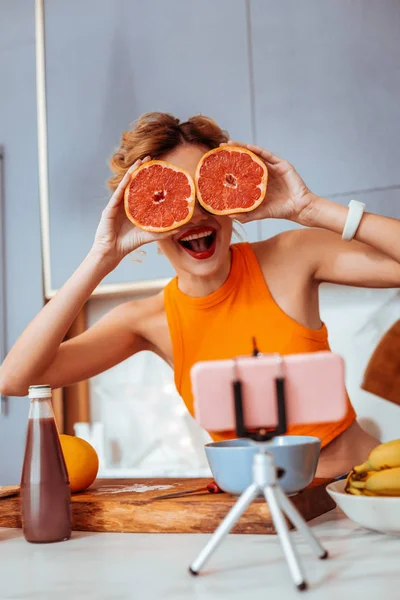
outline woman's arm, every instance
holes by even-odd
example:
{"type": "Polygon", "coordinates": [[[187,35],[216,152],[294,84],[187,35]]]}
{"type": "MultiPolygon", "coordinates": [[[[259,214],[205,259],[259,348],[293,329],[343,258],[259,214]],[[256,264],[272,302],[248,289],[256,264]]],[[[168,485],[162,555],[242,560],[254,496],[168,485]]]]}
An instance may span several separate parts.
{"type": "Polygon", "coordinates": [[[101,320],[95,327],[65,343],[64,338],[79,312],[101,280],[117,266],[124,256],[158,237],[136,229],[125,216],[123,201],[124,190],[129,180],[130,173],[140,165],[142,161],[137,161],[126,174],[102,214],[92,249],[78,269],[50,302],[40,312],[28,326],[14,345],[0,368],[0,392],[6,395],[25,395],[30,385],[43,383],[57,387],[78,381],[100,372],[145,347],[146,341],[134,331],[135,316],[140,317],[141,304],[133,305],[124,320],[121,314],[124,308],[120,307],[101,320]]]}
{"type": "Polygon", "coordinates": [[[310,251],[318,249],[315,253],[315,276],[317,280],[372,287],[400,287],[400,220],[393,219],[368,213],[364,213],[353,242],[343,241],[341,237],[348,214],[348,208],[311,194],[310,202],[303,222],[301,213],[298,222],[311,227],[326,230],[309,232],[310,251]]]}
{"type": "Polygon", "coordinates": [[[336,233],[321,229],[301,229],[280,234],[286,238],[285,245],[285,258],[298,272],[306,270],[306,277],[318,283],[326,282],[359,287],[380,288],[395,288],[400,287],[400,264],[382,252],[365,243],[357,241],[346,242],[336,233]]]}
{"type": "Polygon", "coordinates": [[[80,310],[95,288],[109,271],[102,255],[93,253],[89,254],[77,270],[57,294],[40,312],[28,326],[14,345],[0,368],[0,392],[8,396],[23,396],[27,394],[29,385],[47,384],[54,388],[68,385],[95,375],[120,362],[129,356],[145,348],[145,342],[140,335],[135,335],[134,328],[136,313],[140,312],[133,305],[126,309],[125,305],[117,307],[86,332],[63,343],[66,334],[80,310]]]}
{"type": "Polygon", "coordinates": [[[354,240],[349,243],[341,239],[348,212],[348,208],[319,197],[311,192],[292,165],[269,151],[254,145],[247,145],[235,142],[229,144],[241,145],[256,153],[267,164],[269,175],[266,199],[253,213],[233,216],[242,222],[258,219],[275,218],[287,219],[312,229],[291,232],[291,243],[286,244],[288,249],[292,248],[294,261],[306,261],[310,274],[316,280],[365,287],[400,287],[400,221],[368,213],[364,214],[354,240]]]}

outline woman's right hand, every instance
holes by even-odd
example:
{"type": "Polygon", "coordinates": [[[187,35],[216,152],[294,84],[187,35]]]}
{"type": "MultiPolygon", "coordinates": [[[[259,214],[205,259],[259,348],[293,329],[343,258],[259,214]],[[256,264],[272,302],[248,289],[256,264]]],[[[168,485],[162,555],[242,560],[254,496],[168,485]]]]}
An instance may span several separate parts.
{"type": "Polygon", "coordinates": [[[104,209],[96,233],[92,251],[99,253],[116,265],[127,255],[147,243],[167,237],[175,232],[170,232],[163,234],[150,233],[139,228],[129,221],[126,215],[124,205],[124,195],[125,189],[129,182],[132,172],[139,168],[143,164],[149,161],[151,157],[146,157],[145,159],[136,161],[128,170],[115,191],[107,205],[104,209]]]}

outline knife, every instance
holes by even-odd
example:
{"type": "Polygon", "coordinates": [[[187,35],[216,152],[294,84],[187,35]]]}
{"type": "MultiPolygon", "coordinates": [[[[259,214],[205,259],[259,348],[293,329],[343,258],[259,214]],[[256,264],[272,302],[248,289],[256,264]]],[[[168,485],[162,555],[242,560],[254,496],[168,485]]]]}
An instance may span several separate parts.
{"type": "Polygon", "coordinates": [[[215,494],[216,493],[223,493],[223,490],[213,481],[206,486],[199,488],[191,490],[178,492],[167,494],[153,498],[152,500],[160,500],[169,499],[188,496],[203,492],[207,492],[215,494]]]}
{"type": "MultiPolygon", "coordinates": [[[[217,493],[223,493],[223,490],[217,485],[215,481],[211,481],[207,486],[187,491],[183,491],[167,494],[153,498],[152,501],[184,497],[197,494],[202,492],[217,493]]],[[[326,478],[326,483],[330,483],[342,480],[347,478],[348,472],[331,479],[326,478]]]]}

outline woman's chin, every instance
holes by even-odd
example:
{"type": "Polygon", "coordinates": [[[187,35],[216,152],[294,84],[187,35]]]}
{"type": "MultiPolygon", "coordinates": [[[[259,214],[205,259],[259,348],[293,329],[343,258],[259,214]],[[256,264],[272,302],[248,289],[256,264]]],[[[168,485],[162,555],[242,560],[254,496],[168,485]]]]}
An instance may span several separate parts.
{"type": "Polygon", "coordinates": [[[197,275],[201,277],[212,276],[220,270],[221,266],[221,262],[215,255],[207,259],[201,260],[197,260],[189,257],[189,260],[185,260],[185,271],[189,272],[194,275],[197,275]]]}
{"type": "Polygon", "coordinates": [[[218,272],[223,266],[224,262],[228,259],[229,253],[226,254],[225,261],[220,249],[217,247],[211,255],[207,255],[207,253],[192,254],[185,251],[180,252],[179,268],[194,275],[202,276],[211,276],[218,272]]]}

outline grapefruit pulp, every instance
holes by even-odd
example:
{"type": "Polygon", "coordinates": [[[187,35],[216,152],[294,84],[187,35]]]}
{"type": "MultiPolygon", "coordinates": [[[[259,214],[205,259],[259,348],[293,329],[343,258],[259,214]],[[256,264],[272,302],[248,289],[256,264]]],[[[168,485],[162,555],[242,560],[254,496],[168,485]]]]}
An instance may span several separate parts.
{"type": "Polygon", "coordinates": [[[252,211],[258,207],[264,199],[266,193],[268,177],[268,171],[264,162],[252,152],[241,147],[227,145],[216,148],[206,153],[202,158],[198,165],[195,176],[195,180],[198,200],[205,210],[216,215],[226,215],[252,211]]]}
{"type": "Polygon", "coordinates": [[[180,227],[189,221],[193,215],[195,202],[195,188],[193,180],[187,172],[164,161],[154,160],[146,163],[133,172],[124,193],[124,203],[126,215],[133,224],[142,229],[152,232],[165,232],[180,227]]]}

